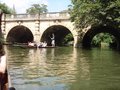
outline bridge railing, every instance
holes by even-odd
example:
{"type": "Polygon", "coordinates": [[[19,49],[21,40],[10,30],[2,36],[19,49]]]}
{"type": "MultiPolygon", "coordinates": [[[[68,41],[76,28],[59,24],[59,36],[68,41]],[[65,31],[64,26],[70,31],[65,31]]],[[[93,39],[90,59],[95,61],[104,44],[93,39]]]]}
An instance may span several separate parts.
{"type": "Polygon", "coordinates": [[[13,14],[15,15],[10,14],[6,14],[5,17],[6,20],[31,20],[38,19],[42,20],[46,19],[44,20],[49,19],[69,19],[70,17],[69,13],[67,12],[53,12],[49,13],[37,14],[13,14]]]}
{"type": "Polygon", "coordinates": [[[6,20],[17,20],[22,19],[20,20],[25,19],[38,19],[38,16],[40,15],[34,14],[36,15],[30,14],[32,15],[28,14],[6,14],[5,17],[6,20]]]}
{"type": "Polygon", "coordinates": [[[40,19],[69,19],[70,17],[69,13],[67,12],[60,12],[56,13],[50,13],[40,14],[40,19]]]}

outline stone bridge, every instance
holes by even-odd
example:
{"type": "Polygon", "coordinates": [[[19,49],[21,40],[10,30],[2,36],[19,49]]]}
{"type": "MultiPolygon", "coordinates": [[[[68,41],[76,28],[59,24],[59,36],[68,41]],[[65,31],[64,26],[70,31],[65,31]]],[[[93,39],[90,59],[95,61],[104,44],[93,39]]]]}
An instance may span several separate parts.
{"type": "Polygon", "coordinates": [[[38,14],[34,15],[24,14],[18,14],[14,15],[4,14],[2,17],[2,31],[5,42],[13,42],[22,43],[26,43],[34,41],[36,42],[45,41],[50,45],[51,44],[51,40],[50,38],[53,33],[55,36],[56,45],[59,46],[63,43],[63,39],[64,39],[66,35],[70,34],[73,36],[74,46],[75,47],[81,46],[81,45],[86,47],[90,47],[91,43],[91,41],[95,35],[102,32],[106,32],[112,34],[116,39],[117,47],[120,47],[120,30],[112,27],[110,26],[101,26],[101,25],[94,27],[90,26],[87,28],[80,30],[82,31],[78,33],[77,31],[79,31],[74,27],[74,23],[70,21],[70,15],[66,12],[55,12],[57,13],[52,13],[38,14]],[[78,34],[81,33],[83,34],[78,34]]]}
{"type": "Polygon", "coordinates": [[[12,15],[4,14],[2,18],[2,34],[3,32],[5,42],[10,42],[25,43],[35,41],[35,42],[46,41],[48,44],[49,45],[51,41],[50,37],[54,32],[55,36],[56,45],[61,45],[64,38],[67,34],[71,33],[73,36],[74,45],[75,47],[75,42],[77,42],[77,38],[78,34],[74,28],[74,26],[72,22],[70,20],[70,16],[67,12],[61,13],[63,12],[56,12],[58,13],[53,13],[39,14],[35,15],[23,14],[12,15]]]}

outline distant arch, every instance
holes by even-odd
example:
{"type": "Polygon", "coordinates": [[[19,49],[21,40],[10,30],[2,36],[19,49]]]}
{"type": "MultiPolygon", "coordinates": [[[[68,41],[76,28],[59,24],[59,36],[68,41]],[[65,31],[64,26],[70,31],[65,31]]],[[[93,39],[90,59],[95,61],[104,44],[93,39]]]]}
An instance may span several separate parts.
{"type": "Polygon", "coordinates": [[[6,40],[7,42],[18,43],[25,43],[32,42],[34,39],[32,32],[29,30],[30,29],[24,26],[20,25],[18,26],[16,26],[11,29],[8,34],[6,40]]]}
{"type": "Polygon", "coordinates": [[[110,26],[103,26],[99,25],[101,26],[93,27],[85,33],[85,34],[82,41],[82,46],[85,47],[91,47],[91,42],[94,36],[97,34],[102,32],[111,34],[112,35],[115,37],[117,42],[116,41],[117,45],[116,48],[120,48],[120,30],[118,29],[116,29],[110,26]]]}

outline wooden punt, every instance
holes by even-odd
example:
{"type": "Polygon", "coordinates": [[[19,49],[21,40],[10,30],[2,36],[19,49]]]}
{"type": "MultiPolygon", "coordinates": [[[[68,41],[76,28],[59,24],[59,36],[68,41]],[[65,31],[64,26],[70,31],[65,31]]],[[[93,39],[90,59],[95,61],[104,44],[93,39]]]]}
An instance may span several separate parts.
{"type": "Polygon", "coordinates": [[[14,44],[10,46],[23,48],[25,49],[26,48],[34,49],[41,48],[55,48],[57,46],[44,46],[46,47],[39,46],[39,47],[35,45],[36,46],[30,46],[25,44],[21,45],[23,44],[14,44]]]}
{"type": "Polygon", "coordinates": [[[12,84],[10,74],[8,72],[8,90],[15,90],[15,89],[12,84]]]}
{"type": "Polygon", "coordinates": [[[35,49],[40,48],[56,48],[52,46],[39,47],[35,46],[34,46],[22,45],[24,46],[20,46],[18,47],[25,48],[37,48],[35,49]]]}
{"type": "Polygon", "coordinates": [[[3,75],[1,75],[0,84],[0,90],[15,90],[15,89],[12,85],[10,75],[6,70],[6,73],[3,75]]]}
{"type": "Polygon", "coordinates": [[[46,46],[44,47],[37,47],[40,48],[55,48],[55,46],[46,46]]]}

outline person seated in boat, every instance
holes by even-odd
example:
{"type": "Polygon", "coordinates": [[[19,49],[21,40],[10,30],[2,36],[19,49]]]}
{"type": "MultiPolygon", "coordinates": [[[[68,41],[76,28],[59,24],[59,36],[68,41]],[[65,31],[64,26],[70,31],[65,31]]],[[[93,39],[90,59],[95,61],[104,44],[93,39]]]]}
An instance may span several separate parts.
{"type": "Polygon", "coordinates": [[[7,79],[7,64],[5,52],[3,46],[1,42],[0,43],[0,90],[9,90],[6,88],[8,88],[6,84],[8,82],[7,79]]]}
{"type": "Polygon", "coordinates": [[[47,42],[45,40],[44,42],[40,42],[38,46],[39,48],[44,47],[48,46],[47,45],[47,42]]]}
{"type": "Polygon", "coordinates": [[[34,46],[36,45],[32,42],[28,42],[28,46],[34,46]]]}
{"type": "Polygon", "coordinates": [[[42,45],[42,47],[46,47],[47,46],[47,42],[45,40],[42,45]]]}
{"type": "Polygon", "coordinates": [[[42,47],[43,43],[44,42],[39,42],[37,45],[37,47],[42,47]]]}

